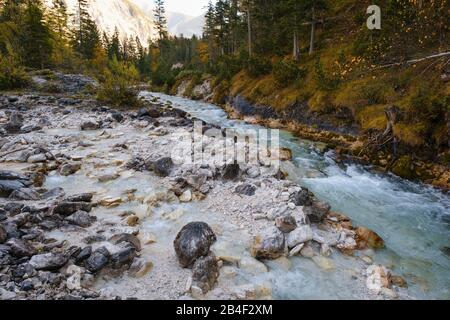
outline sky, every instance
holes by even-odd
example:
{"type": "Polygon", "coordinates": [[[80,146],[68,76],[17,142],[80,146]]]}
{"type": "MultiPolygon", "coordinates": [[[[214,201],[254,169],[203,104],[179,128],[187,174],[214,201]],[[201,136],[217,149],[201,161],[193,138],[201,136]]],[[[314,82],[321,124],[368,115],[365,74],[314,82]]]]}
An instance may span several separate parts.
{"type": "Polygon", "coordinates": [[[198,16],[205,12],[205,8],[208,4],[209,0],[165,0],[165,5],[167,11],[183,13],[189,15],[194,16],[198,16]]]}

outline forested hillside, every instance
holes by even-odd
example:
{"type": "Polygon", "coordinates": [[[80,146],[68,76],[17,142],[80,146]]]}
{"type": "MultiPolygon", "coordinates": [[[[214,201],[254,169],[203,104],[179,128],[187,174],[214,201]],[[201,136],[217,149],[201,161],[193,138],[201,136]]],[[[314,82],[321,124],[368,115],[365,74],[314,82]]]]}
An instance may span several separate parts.
{"type": "MultiPolygon", "coordinates": [[[[130,106],[137,104],[136,93],[129,87],[140,82],[150,83],[155,89],[176,94],[182,86],[184,95],[200,98],[193,94],[194,88],[208,80],[206,88],[212,91],[209,99],[218,104],[241,105],[240,116],[256,116],[260,119],[275,118],[302,136],[327,141],[331,147],[342,146],[341,152],[352,154],[409,178],[434,179],[448,169],[435,169],[419,161],[432,162],[446,166],[449,162],[449,138],[450,122],[449,107],[450,79],[449,1],[384,0],[377,3],[381,9],[381,30],[369,30],[366,23],[369,16],[366,12],[372,1],[338,0],[220,0],[211,2],[207,11],[203,37],[187,39],[168,36],[164,1],[157,0],[154,15],[156,39],[143,46],[138,37],[121,40],[117,31],[111,37],[100,31],[87,11],[88,0],[80,0],[76,14],[69,16],[63,0],[54,0],[52,8],[45,8],[40,0],[0,0],[0,89],[12,89],[26,86],[30,75],[44,69],[57,69],[69,72],[83,72],[94,76],[103,84],[97,93],[99,100],[113,104],[130,106]]],[[[449,184],[446,177],[440,184],[449,184]]]]}

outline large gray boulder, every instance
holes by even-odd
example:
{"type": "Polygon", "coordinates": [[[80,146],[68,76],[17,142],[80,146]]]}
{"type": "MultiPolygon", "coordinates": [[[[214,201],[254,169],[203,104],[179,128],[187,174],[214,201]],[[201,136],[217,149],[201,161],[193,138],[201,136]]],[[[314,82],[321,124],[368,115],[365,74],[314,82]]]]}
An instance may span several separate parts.
{"type": "Polygon", "coordinates": [[[190,267],[200,257],[208,255],[212,244],[217,240],[216,236],[208,224],[201,222],[191,222],[182,228],[174,241],[174,248],[179,262],[182,267],[190,267]]]}

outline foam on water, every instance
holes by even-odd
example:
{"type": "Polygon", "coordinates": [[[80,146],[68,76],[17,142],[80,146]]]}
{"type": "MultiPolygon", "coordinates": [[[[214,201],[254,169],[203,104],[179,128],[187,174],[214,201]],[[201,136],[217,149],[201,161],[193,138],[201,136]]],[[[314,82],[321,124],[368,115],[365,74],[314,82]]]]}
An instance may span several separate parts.
{"type": "MultiPolygon", "coordinates": [[[[411,294],[419,298],[446,299],[450,298],[450,259],[440,249],[450,246],[450,197],[428,186],[410,182],[385,174],[374,173],[368,168],[357,165],[339,166],[334,162],[332,154],[320,154],[314,147],[314,143],[293,137],[289,132],[282,131],[280,135],[281,145],[292,149],[294,157],[294,166],[289,168],[290,178],[314,192],[319,198],[332,204],[333,210],[341,212],[352,218],[357,225],[364,225],[374,230],[385,240],[387,248],[378,252],[376,261],[394,269],[395,273],[402,274],[408,280],[411,294]]],[[[270,277],[275,286],[274,293],[277,298],[328,298],[332,299],[351,298],[358,298],[358,292],[348,292],[345,282],[351,280],[351,271],[347,279],[344,272],[309,272],[310,268],[318,268],[310,261],[299,263],[296,257],[292,271],[286,272],[276,268],[265,277],[270,277]]],[[[158,98],[188,112],[194,116],[207,122],[227,127],[260,128],[237,120],[229,120],[225,112],[217,106],[210,104],[162,94],[143,92],[142,96],[158,98]]],[[[338,263],[343,270],[347,269],[345,258],[340,257],[338,263]]]]}

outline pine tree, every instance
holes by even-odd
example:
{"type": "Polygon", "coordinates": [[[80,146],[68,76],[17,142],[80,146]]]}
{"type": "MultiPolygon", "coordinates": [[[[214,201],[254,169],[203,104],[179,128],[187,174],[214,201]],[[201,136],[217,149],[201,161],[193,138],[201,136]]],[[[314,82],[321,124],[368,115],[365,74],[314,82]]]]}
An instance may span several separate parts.
{"type": "Polygon", "coordinates": [[[38,68],[43,68],[49,64],[51,53],[52,55],[51,34],[48,26],[44,20],[44,13],[42,4],[40,0],[35,0],[26,2],[23,16],[21,20],[21,24],[20,31],[21,29],[20,39],[22,50],[22,58],[26,66],[38,68]]]}
{"type": "Polygon", "coordinates": [[[90,16],[87,9],[88,5],[87,0],[77,0],[77,13],[75,19],[75,23],[76,29],[74,32],[72,43],[75,50],[77,52],[85,59],[92,59],[94,56],[97,49],[100,45],[100,35],[97,26],[90,16]]]}
{"type": "Polygon", "coordinates": [[[167,26],[167,22],[165,9],[164,0],[155,0],[154,18],[155,22],[155,27],[158,37],[159,40],[161,41],[167,38],[168,37],[167,26]]]}

